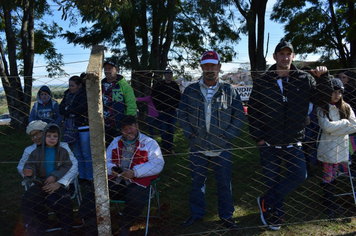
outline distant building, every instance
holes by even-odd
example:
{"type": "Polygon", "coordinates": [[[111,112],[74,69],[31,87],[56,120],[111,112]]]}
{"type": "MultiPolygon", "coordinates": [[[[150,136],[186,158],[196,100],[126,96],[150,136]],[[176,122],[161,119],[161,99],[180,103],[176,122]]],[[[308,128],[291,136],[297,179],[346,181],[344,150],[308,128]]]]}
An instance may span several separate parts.
{"type": "Polygon", "coordinates": [[[250,86],[253,84],[250,72],[246,70],[242,70],[244,71],[239,71],[235,73],[229,73],[225,75],[222,76],[222,79],[229,82],[234,85],[243,86],[250,86]]]}

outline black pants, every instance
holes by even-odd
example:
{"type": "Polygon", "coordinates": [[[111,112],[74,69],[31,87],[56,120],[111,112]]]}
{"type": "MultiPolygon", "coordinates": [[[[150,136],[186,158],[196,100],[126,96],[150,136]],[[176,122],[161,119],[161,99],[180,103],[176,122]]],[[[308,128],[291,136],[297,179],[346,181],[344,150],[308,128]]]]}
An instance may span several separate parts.
{"type": "MultiPolygon", "coordinates": [[[[127,186],[123,183],[117,184],[113,181],[109,181],[109,193],[110,199],[117,200],[125,200],[125,207],[123,211],[123,216],[119,224],[120,228],[126,227],[127,228],[131,226],[141,214],[145,206],[145,204],[148,198],[150,187],[145,188],[140,186],[133,183],[127,186]]],[[[79,217],[80,217],[86,220],[92,220],[96,218],[95,194],[92,190],[83,196],[83,200],[79,210],[79,217]]]]}
{"type": "Polygon", "coordinates": [[[70,191],[66,189],[61,187],[50,195],[42,190],[43,185],[37,184],[30,188],[23,194],[22,199],[22,204],[23,222],[25,226],[27,225],[32,227],[37,228],[44,230],[48,228],[48,216],[47,209],[45,203],[51,210],[55,212],[60,221],[62,229],[68,229],[72,227],[73,219],[73,205],[72,201],[70,197],[70,191]],[[38,222],[34,222],[36,218],[38,222]]]}

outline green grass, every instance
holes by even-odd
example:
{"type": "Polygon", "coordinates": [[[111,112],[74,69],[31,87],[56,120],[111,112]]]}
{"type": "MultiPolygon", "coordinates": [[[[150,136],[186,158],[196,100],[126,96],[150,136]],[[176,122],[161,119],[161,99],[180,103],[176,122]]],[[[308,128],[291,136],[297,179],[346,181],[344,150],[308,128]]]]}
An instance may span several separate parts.
{"type": "Polygon", "coordinates": [[[25,189],[21,185],[22,178],[18,173],[16,168],[19,161],[26,146],[30,145],[29,137],[24,133],[20,133],[8,126],[0,126],[0,148],[1,152],[0,159],[0,173],[2,173],[2,177],[0,184],[0,210],[1,214],[0,221],[1,235],[12,235],[21,219],[21,196],[25,189]]]}
{"type": "Polygon", "coordinates": [[[0,115],[5,114],[3,113],[8,113],[9,112],[7,106],[1,106],[0,104],[0,115]]]}
{"type": "MultiPolygon", "coordinates": [[[[149,235],[258,235],[262,236],[281,235],[356,235],[356,222],[353,218],[356,214],[356,209],[350,196],[338,198],[337,203],[347,210],[338,216],[341,220],[333,221],[326,221],[322,212],[320,180],[321,172],[320,167],[313,167],[315,176],[308,179],[285,199],[285,205],[286,215],[285,224],[279,232],[273,232],[262,226],[256,200],[265,190],[263,186],[263,179],[260,173],[259,154],[248,134],[246,125],[240,136],[235,140],[232,161],[232,185],[235,208],[234,217],[240,228],[233,232],[226,231],[222,226],[218,216],[216,183],[212,171],[210,171],[206,183],[206,192],[207,206],[206,215],[203,220],[190,227],[184,228],[179,225],[190,214],[189,207],[190,176],[189,161],[189,146],[178,126],[175,137],[175,156],[165,156],[165,166],[163,171],[160,175],[161,179],[158,185],[162,214],[161,218],[152,218],[150,222],[149,235]]],[[[14,130],[9,127],[0,127],[0,169],[2,176],[0,187],[0,221],[1,235],[20,235],[21,227],[21,195],[24,190],[21,184],[21,178],[16,169],[17,164],[22,155],[24,148],[30,144],[29,138],[25,133],[14,130]]],[[[131,230],[133,236],[143,235],[145,225],[144,220],[140,219],[131,230]]],[[[111,210],[113,232],[117,233],[120,217],[116,213],[113,204],[111,210]]],[[[340,181],[337,188],[338,192],[350,191],[350,184],[346,181],[340,181]]],[[[77,229],[75,235],[83,235],[82,229],[77,229]]],[[[146,128],[141,124],[142,131],[146,133],[146,128]]],[[[60,235],[58,232],[51,235],[60,235]]],[[[83,192],[87,191],[82,187],[83,192]]],[[[156,138],[159,143],[160,138],[156,138]]]]}

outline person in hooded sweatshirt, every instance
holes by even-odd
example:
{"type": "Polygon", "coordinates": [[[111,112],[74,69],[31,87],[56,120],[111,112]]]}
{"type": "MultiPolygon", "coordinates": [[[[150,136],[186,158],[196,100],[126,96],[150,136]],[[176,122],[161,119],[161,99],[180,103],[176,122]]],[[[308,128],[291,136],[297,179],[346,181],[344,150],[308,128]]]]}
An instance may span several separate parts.
{"type": "Polygon", "coordinates": [[[29,116],[29,122],[32,122],[34,120],[41,120],[47,123],[54,123],[58,125],[60,125],[62,121],[62,116],[60,115],[58,103],[53,99],[52,98],[52,94],[49,88],[49,87],[44,85],[40,89],[37,94],[37,102],[35,102],[32,108],[31,112],[29,116]]]}
{"type": "Polygon", "coordinates": [[[43,131],[42,141],[43,145],[37,147],[30,155],[23,168],[22,174],[26,180],[34,184],[22,195],[22,215],[25,228],[25,235],[43,235],[48,227],[48,218],[45,205],[55,212],[60,221],[63,236],[71,235],[73,219],[73,207],[70,190],[63,185],[60,181],[71,169],[72,165],[68,151],[64,148],[60,146],[60,129],[58,125],[54,124],[48,124],[43,131]]]}
{"type": "MultiPolygon", "coordinates": [[[[26,129],[26,132],[32,140],[33,144],[27,147],[26,147],[20,160],[17,167],[18,173],[23,177],[24,177],[22,171],[25,164],[27,162],[30,155],[36,148],[41,146],[42,144],[42,140],[43,132],[45,128],[48,124],[47,123],[40,120],[36,120],[29,123],[26,129]]],[[[78,162],[72,151],[69,147],[69,145],[65,142],[60,142],[60,146],[64,148],[68,151],[72,165],[71,169],[59,180],[59,183],[63,184],[64,186],[68,187],[72,180],[78,176],[78,162]]]]}

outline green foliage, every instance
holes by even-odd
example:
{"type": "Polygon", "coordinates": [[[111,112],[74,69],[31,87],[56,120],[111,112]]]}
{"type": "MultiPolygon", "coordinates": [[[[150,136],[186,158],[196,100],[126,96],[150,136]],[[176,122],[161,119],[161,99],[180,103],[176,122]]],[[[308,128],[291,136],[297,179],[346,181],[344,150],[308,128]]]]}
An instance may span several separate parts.
{"type": "Polygon", "coordinates": [[[63,91],[54,91],[56,92],[52,92],[52,97],[55,99],[63,99],[64,96],[63,91]]]}
{"type": "Polygon", "coordinates": [[[148,1],[121,1],[113,3],[99,2],[93,7],[89,7],[86,1],[75,1],[67,0],[62,8],[65,12],[65,16],[70,15],[74,17],[73,12],[80,11],[83,22],[91,23],[90,27],[83,27],[77,32],[67,32],[61,35],[71,43],[78,44],[88,47],[98,44],[106,44],[114,54],[115,61],[124,68],[135,69],[164,69],[167,65],[167,56],[169,52],[169,59],[179,62],[186,61],[190,67],[197,67],[202,52],[208,49],[213,49],[219,52],[223,61],[231,61],[236,54],[232,47],[239,39],[238,31],[232,26],[232,14],[227,7],[231,3],[225,0],[203,1],[174,1],[170,0],[160,1],[154,0],[148,1]]]}
{"type": "Polygon", "coordinates": [[[285,23],[285,30],[286,34],[284,39],[292,42],[295,48],[296,54],[304,54],[313,53],[321,55],[320,61],[324,62],[337,58],[342,67],[348,68],[356,66],[356,36],[355,32],[356,26],[356,11],[354,1],[340,1],[336,0],[332,1],[320,0],[296,0],[292,1],[286,0],[276,2],[271,15],[271,19],[281,23],[285,23]]]}
{"type": "Polygon", "coordinates": [[[31,104],[31,96],[33,69],[35,54],[44,55],[47,65],[46,69],[49,73],[49,77],[57,75],[63,75],[63,71],[60,67],[63,65],[62,60],[62,55],[56,52],[52,41],[62,29],[56,23],[46,22],[43,16],[52,14],[49,5],[46,0],[32,1],[0,1],[0,33],[1,37],[0,45],[0,53],[3,60],[0,66],[0,72],[2,79],[3,87],[7,95],[7,105],[10,113],[13,118],[11,122],[12,126],[19,128],[25,128],[24,126],[27,122],[31,104]]]}
{"type": "MultiPolygon", "coordinates": [[[[35,42],[34,53],[40,55],[44,55],[46,60],[48,63],[47,69],[50,77],[56,75],[63,75],[63,70],[59,67],[63,65],[62,59],[62,55],[56,52],[54,45],[52,41],[62,30],[57,23],[53,22],[47,22],[43,20],[43,17],[47,15],[52,15],[49,5],[46,0],[42,0],[40,1],[36,1],[35,8],[35,17],[34,40],[35,42]]],[[[11,5],[12,11],[10,12],[12,20],[12,29],[15,36],[16,43],[17,57],[19,61],[20,68],[22,68],[24,54],[22,46],[21,31],[21,27],[23,27],[23,21],[24,6],[22,1],[16,1],[11,5]]],[[[9,11],[7,1],[0,1],[0,12],[9,11]]],[[[4,24],[5,22],[4,18],[4,14],[1,14],[0,27],[0,33],[6,34],[4,24]]],[[[7,41],[3,40],[2,42],[6,49],[7,41]]],[[[7,56],[3,54],[4,58],[7,56]]],[[[26,29],[30,31],[32,29],[26,29]]],[[[24,72],[21,69],[20,72],[24,72]]],[[[24,74],[20,73],[22,75],[24,74]]]]}

